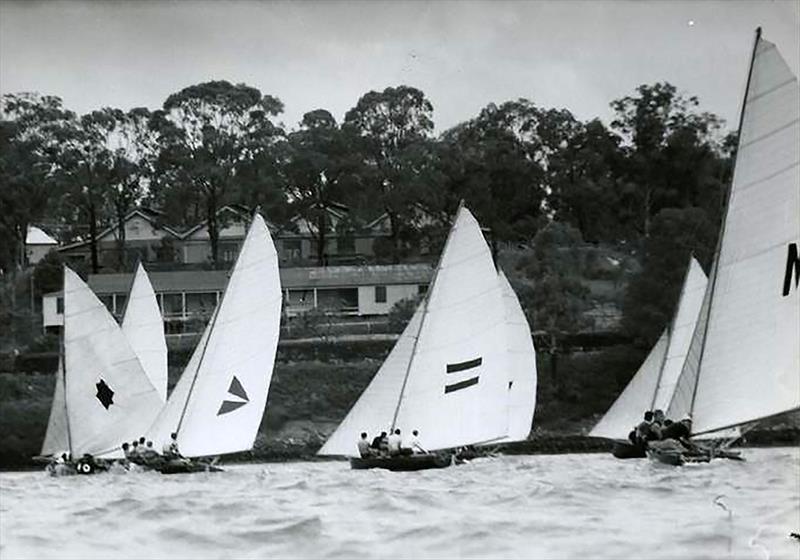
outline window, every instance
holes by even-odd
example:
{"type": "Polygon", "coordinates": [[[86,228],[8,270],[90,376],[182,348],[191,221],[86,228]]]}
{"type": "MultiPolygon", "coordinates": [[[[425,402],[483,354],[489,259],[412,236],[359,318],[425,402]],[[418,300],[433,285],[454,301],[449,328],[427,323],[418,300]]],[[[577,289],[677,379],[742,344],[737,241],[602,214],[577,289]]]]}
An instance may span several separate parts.
{"type": "Polygon", "coordinates": [[[64,304],[63,297],[57,297],[56,304],[56,308],[57,314],[63,314],[64,312],[64,304]]]}
{"type": "Polygon", "coordinates": [[[163,294],[163,315],[168,316],[183,315],[183,303],[181,294],[172,294],[163,294]]]}
{"type": "Polygon", "coordinates": [[[426,285],[418,285],[418,295],[422,295],[426,294],[428,290],[428,286],[426,285]]]}
{"type": "Polygon", "coordinates": [[[216,306],[216,292],[205,292],[201,293],[186,293],[186,310],[188,314],[206,316],[210,316],[216,306]]]}
{"type": "Polygon", "coordinates": [[[385,286],[375,286],[375,303],[387,303],[387,294],[385,286]]]}

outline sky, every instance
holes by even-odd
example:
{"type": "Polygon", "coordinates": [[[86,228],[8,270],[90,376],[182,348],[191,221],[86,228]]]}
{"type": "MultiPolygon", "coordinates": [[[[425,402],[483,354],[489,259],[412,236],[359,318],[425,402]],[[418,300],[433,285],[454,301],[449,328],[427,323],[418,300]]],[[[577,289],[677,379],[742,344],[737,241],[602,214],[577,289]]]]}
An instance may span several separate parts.
{"type": "Polygon", "coordinates": [[[403,84],[420,88],[432,103],[437,132],[476,116],[485,105],[524,97],[545,108],[566,108],[583,121],[597,117],[610,121],[610,101],[633,93],[637,85],[668,80],[682,92],[700,97],[701,108],[725,118],[730,128],[736,127],[756,26],[762,26],[764,38],[775,43],[797,76],[800,63],[800,0],[669,1],[665,0],[587,1],[359,1],[250,2],[238,1],[0,1],[0,92],[36,91],[62,97],[67,107],[81,114],[107,105],[127,109],[139,106],[159,108],[168,95],[186,86],[214,79],[242,82],[282,99],[286,110],[278,119],[293,129],[308,110],[327,108],[339,121],[365,92],[403,84]]]}

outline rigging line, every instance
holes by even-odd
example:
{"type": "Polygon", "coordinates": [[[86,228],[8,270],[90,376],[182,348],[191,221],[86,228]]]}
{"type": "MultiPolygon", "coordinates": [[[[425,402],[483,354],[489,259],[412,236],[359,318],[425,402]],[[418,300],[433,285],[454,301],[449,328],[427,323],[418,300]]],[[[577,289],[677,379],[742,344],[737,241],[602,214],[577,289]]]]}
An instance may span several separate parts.
{"type": "Polygon", "coordinates": [[[417,332],[414,341],[401,388],[393,415],[391,426],[391,430],[394,431],[399,412],[416,352],[419,340],[429,309],[429,304],[442,263],[443,258],[451,241],[452,237],[457,225],[461,212],[464,207],[464,202],[462,198],[459,204],[452,227],[449,232],[427,291],[423,305],[424,305],[423,312],[417,332]]]}
{"type": "Polygon", "coordinates": [[[739,157],[739,152],[742,142],[742,130],[752,77],[754,64],[759,43],[761,39],[761,27],[757,27],[745,89],[745,94],[741,109],[737,137],[737,153],[735,157],[731,182],[729,189],[723,218],[717,243],[710,287],[708,310],[703,332],[700,353],[689,410],[689,415],[693,416],[706,345],[709,327],[714,306],[714,296],[720,270],[720,262],[726,223],[730,209],[736,173],[736,168],[739,157]]]}

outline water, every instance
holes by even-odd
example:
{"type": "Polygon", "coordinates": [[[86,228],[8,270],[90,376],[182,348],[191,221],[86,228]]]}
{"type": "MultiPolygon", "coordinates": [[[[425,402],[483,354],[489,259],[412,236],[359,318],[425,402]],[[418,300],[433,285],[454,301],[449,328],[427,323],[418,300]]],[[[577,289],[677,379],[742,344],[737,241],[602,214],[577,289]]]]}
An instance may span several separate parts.
{"type": "Polygon", "coordinates": [[[459,467],[415,473],[352,470],[343,462],[234,465],[225,473],[165,476],[149,473],[50,478],[41,472],[0,474],[0,558],[165,558],[367,557],[640,558],[800,558],[800,543],[787,535],[800,529],[800,449],[746,449],[747,463],[721,461],[678,468],[656,465],[647,460],[618,461],[607,455],[514,456],[477,460],[459,467]]]}

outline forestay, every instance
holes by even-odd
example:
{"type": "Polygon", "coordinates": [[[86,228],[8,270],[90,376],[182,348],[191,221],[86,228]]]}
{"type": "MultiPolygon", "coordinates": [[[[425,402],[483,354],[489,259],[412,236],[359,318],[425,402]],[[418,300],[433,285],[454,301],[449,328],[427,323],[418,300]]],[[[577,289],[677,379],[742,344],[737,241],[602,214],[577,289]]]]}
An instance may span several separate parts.
{"type": "Polygon", "coordinates": [[[800,296],[797,283],[800,267],[798,248],[800,241],[800,91],[797,81],[773,44],[759,38],[756,43],[750,77],[743,108],[735,171],[718,256],[718,266],[712,283],[705,338],[701,336],[700,364],[692,410],[695,434],[747,423],[784,412],[800,408],[800,296]]]}
{"type": "Polygon", "coordinates": [[[162,402],[166,402],[167,390],[167,348],[163,321],[153,288],[144,267],[140,263],[137,268],[127,303],[122,323],[122,329],[132,348],[139,358],[142,367],[161,398],[162,402]]]}
{"type": "Polygon", "coordinates": [[[431,451],[484,442],[506,437],[508,430],[508,362],[506,348],[505,314],[501,291],[491,254],[476,220],[466,208],[460,207],[438,266],[435,278],[428,292],[415,350],[411,358],[393,424],[406,432],[418,428],[422,445],[431,451]]]}
{"type": "Polygon", "coordinates": [[[256,214],[251,225],[221,301],[178,384],[151,431],[154,441],[163,445],[171,432],[177,432],[179,449],[186,457],[195,457],[231,453],[252,448],[264,411],[273,370],[278,338],[282,297],[280,288],[277,254],[263,217],[256,214]]]}
{"type": "Polygon", "coordinates": [[[642,421],[644,412],[650,409],[651,402],[658,386],[659,375],[665,358],[669,341],[668,329],[665,329],[643,363],[626,387],[600,421],[591,431],[589,435],[593,437],[604,438],[616,440],[626,440],[630,431],[642,421]]]}
{"type": "Polygon", "coordinates": [[[537,373],[535,348],[527,319],[516,295],[503,272],[498,270],[498,281],[501,287],[505,316],[506,342],[509,368],[508,389],[508,436],[502,441],[519,441],[527,439],[532,426],[536,402],[537,373]]]}
{"type": "Polygon", "coordinates": [[[64,267],[64,390],[72,453],[76,457],[89,453],[95,455],[107,455],[119,449],[122,443],[142,436],[151,424],[161,405],[158,393],[151,383],[121,329],[104,305],[74,271],[64,267]]]}

